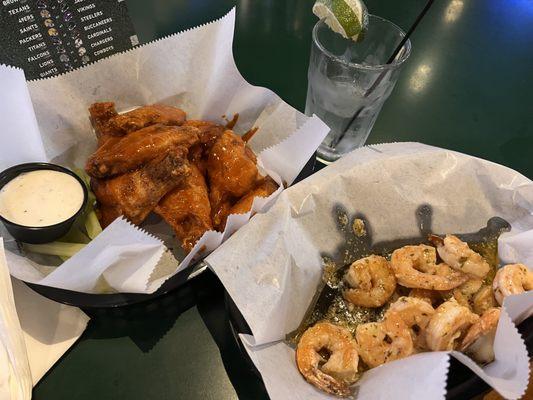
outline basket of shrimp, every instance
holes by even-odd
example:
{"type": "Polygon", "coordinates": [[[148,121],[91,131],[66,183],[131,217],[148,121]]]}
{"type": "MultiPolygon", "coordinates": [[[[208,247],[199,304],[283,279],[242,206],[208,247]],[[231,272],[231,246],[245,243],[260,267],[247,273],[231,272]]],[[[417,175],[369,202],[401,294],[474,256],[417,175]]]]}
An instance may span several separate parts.
{"type": "Polygon", "coordinates": [[[260,374],[271,399],[349,397],[361,399],[442,399],[454,395],[474,394],[489,385],[506,398],[517,399],[525,393],[529,375],[528,351],[517,325],[525,329],[533,309],[533,259],[529,248],[533,237],[533,182],[511,169],[460,153],[416,143],[396,143],[363,147],[285,191],[268,213],[260,216],[230,238],[226,245],[209,256],[207,261],[219,277],[250,330],[239,336],[242,346],[260,374]],[[470,372],[455,372],[457,366],[470,372]]]}
{"type": "Polygon", "coordinates": [[[0,145],[1,183],[12,199],[10,205],[0,209],[0,217],[9,232],[1,225],[0,234],[5,240],[10,274],[33,285],[40,293],[59,301],[80,306],[116,306],[147,299],[149,295],[163,293],[190,279],[186,267],[200,264],[202,259],[257,214],[266,211],[286,187],[290,186],[328,132],[327,126],[315,116],[307,117],[286,103],[270,90],[249,85],[236,68],[231,51],[235,14],[233,10],[219,20],[139,47],[56,77],[27,82],[21,70],[0,65],[0,80],[10,83],[4,95],[6,104],[14,105],[0,111],[3,121],[16,131],[0,145]],[[64,187],[55,187],[48,181],[39,186],[27,180],[32,176],[42,175],[69,180],[72,189],[67,195],[64,187]],[[34,200],[28,212],[29,199],[34,200]],[[30,187],[23,194],[21,187],[30,187]],[[17,236],[22,229],[26,236],[17,236]],[[30,214],[39,220],[29,220],[30,214]]]}

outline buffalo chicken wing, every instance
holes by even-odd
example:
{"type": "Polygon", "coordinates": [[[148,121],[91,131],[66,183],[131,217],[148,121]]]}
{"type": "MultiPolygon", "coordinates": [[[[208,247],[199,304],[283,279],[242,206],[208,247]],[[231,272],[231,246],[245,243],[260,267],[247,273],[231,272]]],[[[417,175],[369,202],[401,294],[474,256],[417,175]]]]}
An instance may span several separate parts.
{"type": "Polygon", "coordinates": [[[178,126],[184,123],[186,115],[184,111],[175,107],[165,105],[156,104],[152,105],[140,107],[133,110],[116,116],[110,119],[108,125],[110,130],[113,134],[121,136],[154,124],[160,124],[170,126],[178,126]]]}
{"type": "Polygon", "coordinates": [[[181,183],[190,172],[186,149],[178,148],[158,156],[136,171],[130,172],[108,179],[91,179],[91,185],[97,199],[101,222],[104,227],[122,214],[134,224],[140,224],[155,207],[161,199],[165,195],[181,183]]]}
{"type": "Polygon", "coordinates": [[[248,212],[251,208],[255,197],[267,197],[277,189],[277,185],[271,178],[261,176],[258,171],[255,154],[245,145],[257,129],[252,129],[242,138],[231,131],[237,120],[238,114],[224,126],[213,122],[197,120],[185,120],[185,112],[172,106],[156,105],[146,106],[118,115],[112,102],[94,103],[89,109],[90,117],[98,139],[98,149],[87,161],[86,170],[91,177],[91,187],[97,199],[98,214],[101,224],[105,227],[122,215],[135,224],[141,224],[152,210],[160,215],[173,229],[183,249],[189,253],[203,234],[212,229],[223,231],[228,215],[248,212]]]}
{"type": "Polygon", "coordinates": [[[86,170],[89,175],[98,178],[108,177],[130,171],[146,163],[172,148],[183,147],[187,149],[198,141],[197,129],[192,127],[179,127],[159,125],[152,125],[129,134],[110,146],[105,145],[97,150],[89,159],[86,165],[86,170]]]}
{"type": "Polygon", "coordinates": [[[267,176],[259,182],[257,186],[251,191],[242,197],[230,210],[230,214],[242,214],[247,212],[251,210],[254,198],[259,197],[265,198],[269,196],[277,190],[278,186],[275,181],[271,178],[267,176]]]}
{"type": "Polygon", "coordinates": [[[207,162],[207,171],[209,179],[210,191],[210,199],[212,211],[213,223],[214,227],[223,231],[225,221],[232,206],[238,199],[253,189],[260,178],[256,164],[256,158],[253,152],[247,147],[242,139],[231,131],[227,129],[215,142],[210,150],[207,162]]]}
{"type": "Polygon", "coordinates": [[[211,209],[209,201],[208,190],[204,177],[198,168],[194,164],[190,164],[191,172],[180,185],[170,192],[160,201],[155,210],[173,229],[184,250],[188,252],[192,249],[200,237],[207,231],[212,229],[211,213],[211,209]]]}

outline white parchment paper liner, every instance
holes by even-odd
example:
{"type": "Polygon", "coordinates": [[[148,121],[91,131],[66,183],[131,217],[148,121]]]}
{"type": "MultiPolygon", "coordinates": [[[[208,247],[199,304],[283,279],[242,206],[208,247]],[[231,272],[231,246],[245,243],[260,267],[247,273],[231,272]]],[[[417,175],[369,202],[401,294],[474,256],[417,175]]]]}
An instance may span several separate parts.
{"type": "Polygon", "coordinates": [[[31,398],[32,382],[32,378],[23,334],[17,314],[12,289],[11,280],[4,255],[3,241],[0,237],[0,398],[7,400],[28,400],[31,398]]]}
{"type": "Polygon", "coordinates": [[[18,316],[23,333],[34,387],[43,377],[46,373],[80,337],[87,327],[89,317],[78,308],[55,302],[40,295],[31,289],[23,282],[12,277],[13,292],[18,316]]]}
{"type": "MultiPolygon", "coordinates": [[[[251,328],[253,336],[242,336],[248,352],[262,375],[271,399],[324,399],[329,397],[304,381],[297,370],[294,359],[294,351],[280,341],[300,323],[322,276],[321,252],[333,254],[343,239],[337,231],[332,212],[334,205],[341,204],[354,213],[363,213],[369,222],[374,242],[419,235],[414,211],[422,204],[430,204],[433,209],[432,229],[436,232],[466,233],[480,230],[493,215],[502,217],[512,224],[512,231],[502,236],[499,243],[503,263],[519,261],[533,267],[533,254],[531,250],[533,227],[533,182],[513,170],[490,162],[455,152],[415,143],[398,143],[364,147],[355,151],[344,158],[285,191],[267,214],[260,215],[229,239],[224,248],[214,252],[206,259],[221,280],[251,328]]],[[[450,354],[465,364],[505,397],[515,399],[523,394],[528,382],[529,362],[525,345],[509,316],[519,321],[533,311],[533,292],[506,299],[495,341],[496,361],[481,369],[461,353],[425,353],[384,365],[366,373],[358,385],[358,399],[444,399],[450,354]]]]}
{"type": "Polygon", "coordinates": [[[81,335],[85,329],[89,318],[79,309],[52,301],[39,295],[22,282],[10,277],[2,239],[0,238],[0,335],[2,346],[0,350],[0,399],[31,399],[31,386],[36,384],[45,374],[74,343],[81,335]]]}
{"type": "MultiPolygon", "coordinates": [[[[157,102],[178,106],[185,110],[189,119],[198,118],[223,122],[222,116],[241,114],[235,131],[242,133],[254,126],[261,128],[249,144],[258,155],[258,162],[279,184],[292,182],[328,132],[328,128],[318,118],[305,116],[284,102],[273,91],[248,84],[239,73],[234,62],[232,51],[235,9],[219,20],[188,30],[100,61],[81,69],[53,78],[29,82],[27,88],[20,73],[15,69],[0,66],[0,83],[15,80],[9,87],[12,92],[0,94],[0,105],[9,103],[11,98],[17,98],[17,107],[26,110],[27,122],[18,124],[9,132],[1,132],[0,168],[30,160],[48,160],[69,166],[82,167],[97,144],[88,117],[87,106],[96,101],[115,101],[119,111],[157,102]],[[33,104],[40,133],[31,110],[33,104]]],[[[104,231],[109,242],[93,241],[83,250],[43,279],[53,269],[33,264],[28,260],[12,254],[9,265],[13,275],[21,279],[51,286],[92,293],[100,292],[99,277],[103,277],[110,288],[119,292],[152,293],[168,278],[189,265],[192,260],[215,249],[235,231],[245,224],[253,213],[265,211],[282,191],[282,187],[268,198],[256,198],[250,213],[229,217],[225,232],[207,232],[180,264],[170,256],[158,260],[161,250],[154,244],[152,258],[137,257],[153,239],[129,225],[113,224],[104,231]],[[114,242],[121,235],[126,238],[135,238],[128,247],[124,241],[114,242]]],[[[151,219],[142,227],[170,245],[178,246],[169,227],[158,219],[151,219]]],[[[12,121],[12,106],[0,111],[2,121],[12,121]]],[[[16,247],[10,246],[9,251],[16,253],[16,247]]],[[[9,238],[4,229],[0,235],[9,238]]]]}

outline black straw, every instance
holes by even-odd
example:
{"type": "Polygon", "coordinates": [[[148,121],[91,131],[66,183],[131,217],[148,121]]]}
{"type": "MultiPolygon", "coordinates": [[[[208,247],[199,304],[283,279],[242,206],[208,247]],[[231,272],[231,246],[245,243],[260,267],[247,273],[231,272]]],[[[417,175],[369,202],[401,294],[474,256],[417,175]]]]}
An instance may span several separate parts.
{"type": "MultiPolygon", "coordinates": [[[[403,38],[397,46],[389,58],[386,64],[390,64],[394,61],[396,57],[403,47],[422,19],[430,8],[434,1],[435,0],[428,0],[425,6],[417,17],[413,24],[409,29],[403,38]]],[[[353,123],[364,109],[364,105],[354,113],[354,114],[344,129],[342,133],[336,141],[332,143],[331,147],[335,147],[344,137],[347,132],[353,123]]],[[[383,70],[376,80],[365,93],[363,97],[368,97],[376,88],[386,75],[387,70],[383,70]]]]}

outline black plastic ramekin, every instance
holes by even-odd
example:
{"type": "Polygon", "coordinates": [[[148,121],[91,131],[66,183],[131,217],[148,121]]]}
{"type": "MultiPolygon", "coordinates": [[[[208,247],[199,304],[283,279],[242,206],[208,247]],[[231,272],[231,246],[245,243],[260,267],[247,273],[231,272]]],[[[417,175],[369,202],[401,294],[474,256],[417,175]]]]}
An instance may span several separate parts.
{"type": "Polygon", "coordinates": [[[53,225],[40,227],[32,227],[17,224],[8,220],[0,215],[0,219],[3,223],[10,234],[16,239],[22,242],[36,244],[51,242],[65,235],[69,230],[78,216],[83,212],[88,200],[88,192],[85,183],[72,171],[64,167],[49,163],[36,162],[17,165],[9,168],[0,173],[0,190],[9,182],[19,175],[23,173],[39,170],[52,170],[62,172],[74,177],[82,187],[84,195],[84,200],[79,210],[72,216],[66,220],[53,225]]]}

